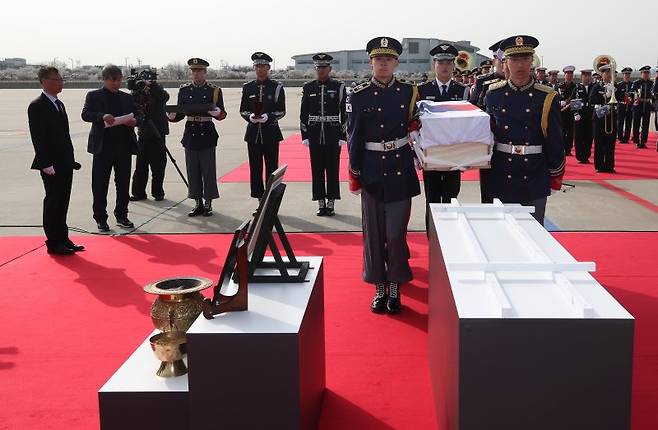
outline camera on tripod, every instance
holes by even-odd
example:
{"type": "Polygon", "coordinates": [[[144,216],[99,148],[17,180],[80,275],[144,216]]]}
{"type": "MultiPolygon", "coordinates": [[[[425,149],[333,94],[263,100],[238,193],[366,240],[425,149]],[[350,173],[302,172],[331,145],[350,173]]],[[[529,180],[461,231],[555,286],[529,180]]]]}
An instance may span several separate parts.
{"type": "Polygon", "coordinates": [[[147,86],[151,82],[157,81],[157,71],[153,69],[145,69],[139,72],[133,68],[130,75],[126,78],[127,86],[130,91],[137,92],[143,91],[147,86]]]}

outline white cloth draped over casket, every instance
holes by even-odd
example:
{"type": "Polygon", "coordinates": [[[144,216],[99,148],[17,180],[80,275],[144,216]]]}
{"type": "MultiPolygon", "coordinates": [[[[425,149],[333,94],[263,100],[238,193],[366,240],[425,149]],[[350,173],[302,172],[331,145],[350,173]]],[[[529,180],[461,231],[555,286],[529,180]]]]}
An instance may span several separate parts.
{"type": "Polygon", "coordinates": [[[416,153],[422,165],[425,170],[465,170],[471,168],[489,168],[494,140],[490,127],[490,118],[488,114],[467,101],[459,101],[437,102],[423,100],[417,103],[421,126],[419,139],[414,146],[416,153]]]}

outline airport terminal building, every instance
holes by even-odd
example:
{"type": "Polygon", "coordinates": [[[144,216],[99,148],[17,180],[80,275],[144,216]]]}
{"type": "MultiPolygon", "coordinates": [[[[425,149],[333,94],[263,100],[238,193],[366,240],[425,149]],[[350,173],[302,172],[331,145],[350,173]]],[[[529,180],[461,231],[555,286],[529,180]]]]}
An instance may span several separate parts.
{"type": "MultiPolygon", "coordinates": [[[[488,57],[478,54],[479,48],[475,46],[471,45],[470,41],[449,41],[440,39],[428,38],[403,38],[402,43],[404,50],[400,58],[400,65],[398,69],[400,72],[415,73],[427,72],[431,70],[431,59],[429,53],[431,49],[441,43],[451,43],[459,50],[470,52],[475,54],[476,58],[475,62],[477,66],[488,57]]],[[[365,49],[359,50],[346,50],[326,52],[334,57],[332,65],[334,71],[341,71],[350,70],[356,72],[369,70],[368,59],[367,53],[365,49]]],[[[295,62],[295,70],[300,70],[304,71],[313,67],[312,57],[315,53],[294,55],[292,58],[295,62]]]]}

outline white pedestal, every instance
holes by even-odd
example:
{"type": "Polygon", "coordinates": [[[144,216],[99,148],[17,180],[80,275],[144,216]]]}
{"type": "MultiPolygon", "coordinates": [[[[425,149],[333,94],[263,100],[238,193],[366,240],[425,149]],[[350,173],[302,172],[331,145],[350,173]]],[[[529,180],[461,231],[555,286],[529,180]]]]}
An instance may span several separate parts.
{"type": "Polygon", "coordinates": [[[430,362],[439,427],[448,430],[479,430],[485,428],[512,430],[596,430],[604,428],[629,429],[634,318],[587,272],[594,270],[594,263],[579,263],[522,207],[503,204],[462,206],[455,199],[451,205],[431,205],[429,315],[430,362]]]}
{"type": "Polygon", "coordinates": [[[249,310],[218,315],[212,320],[199,317],[188,331],[187,358],[189,374],[175,378],[160,378],[155,375],[159,363],[153,356],[147,339],[104,386],[99,392],[101,428],[105,430],[133,428],[184,429],[312,429],[317,427],[325,384],[323,269],[321,257],[306,257],[301,260],[310,262],[311,267],[305,283],[289,284],[249,284],[249,310]]]}

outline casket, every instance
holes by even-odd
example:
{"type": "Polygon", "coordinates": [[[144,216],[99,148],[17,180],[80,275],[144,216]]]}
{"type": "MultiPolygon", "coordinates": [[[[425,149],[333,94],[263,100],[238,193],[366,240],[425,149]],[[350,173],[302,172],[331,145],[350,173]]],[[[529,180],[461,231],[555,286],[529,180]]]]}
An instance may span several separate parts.
{"type": "Polygon", "coordinates": [[[418,106],[419,118],[422,125],[419,138],[414,147],[415,152],[424,169],[444,171],[457,170],[464,170],[474,168],[489,168],[493,147],[494,140],[490,127],[490,119],[489,115],[467,101],[455,101],[443,102],[419,101],[418,106]]]}

